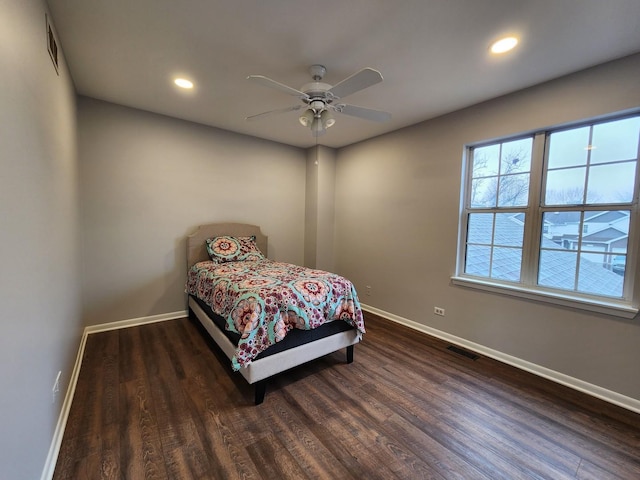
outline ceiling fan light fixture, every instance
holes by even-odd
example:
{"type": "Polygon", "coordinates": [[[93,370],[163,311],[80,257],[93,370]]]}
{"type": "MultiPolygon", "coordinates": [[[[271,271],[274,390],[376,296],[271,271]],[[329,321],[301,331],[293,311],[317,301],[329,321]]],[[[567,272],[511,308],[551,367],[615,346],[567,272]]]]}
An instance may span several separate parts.
{"type": "Polygon", "coordinates": [[[317,137],[324,135],[326,133],[326,129],[324,127],[321,119],[316,117],[311,125],[312,136],[317,137]]]}
{"type": "Polygon", "coordinates": [[[332,114],[329,110],[325,110],[321,113],[320,117],[322,124],[322,125],[325,129],[329,128],[335,124],[335,119],[332,114]]]}
{"type": "Polygon", "coordinates": [[[307,109],[299,118],[299,123],[305,127],[312,127],[312,122],[314,121],[315,115],[314,111],[311,109],[307,109]]]}

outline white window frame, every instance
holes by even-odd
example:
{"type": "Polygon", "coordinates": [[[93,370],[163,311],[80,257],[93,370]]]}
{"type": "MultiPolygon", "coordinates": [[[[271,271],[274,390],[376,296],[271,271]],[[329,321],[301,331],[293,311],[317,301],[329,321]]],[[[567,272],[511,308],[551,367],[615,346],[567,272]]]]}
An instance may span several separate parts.
{"type": "Polygon", "coordinates": [[[640,111],[629,114],[587,120],[583,122],[482,142],[466,145],[464,149],[461,187],[459,227],[456,272],[452,279],[452,284],[491,292],[546,302],[553,304],[626,318],[634,318],[639,311],[637,301],[634,297],[634,278],[638,260],[637,256],[640,221],[638,202],[640,187],[640,145],[637,163],[633,199],[631,203],[616,204],[544,206],[542,197],[545,190],[545,185],[549,140],[552,133],[621,119],[638,115],[640,111]],[[550,211],[600,211],[617,210],[630,210],[630,220],[623,294],[621,299],[542,287],[537,285],[537,277],[543,214],[550,211]],[[470,201],[472,178],[472,150],[479,147],[520,139],[533,136],[533,144],[530,171],[529,199],[527,207],[514,207],[470,208],[470,201]],[[466,248],[467,222],[469,213],[506,213],[515,211],[525,213],[525,220],[522,253],[521,282],[512,282],[464,274],[466,248]]]}

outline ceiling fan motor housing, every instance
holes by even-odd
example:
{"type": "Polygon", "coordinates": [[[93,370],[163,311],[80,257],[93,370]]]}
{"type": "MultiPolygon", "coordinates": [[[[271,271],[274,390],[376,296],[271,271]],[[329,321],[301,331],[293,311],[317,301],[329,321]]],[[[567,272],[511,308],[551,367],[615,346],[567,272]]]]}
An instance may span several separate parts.
{"type": "Polygon", "coordinates": [[[315,97],[323,97],[327,96],[327,91],[333,86],[327,83],[319,82],[311,82],[302,86],[301,91],[306,94],[312,99],[315,97]]]}
{"type": "Polygon", "coordinates": [[[324,101],[320,99],[313,99],[309,104],[309,106],[314,112],[316,116],[319,116],[322,111],[326,109],[327,106],[325,101],[324,101]]]}

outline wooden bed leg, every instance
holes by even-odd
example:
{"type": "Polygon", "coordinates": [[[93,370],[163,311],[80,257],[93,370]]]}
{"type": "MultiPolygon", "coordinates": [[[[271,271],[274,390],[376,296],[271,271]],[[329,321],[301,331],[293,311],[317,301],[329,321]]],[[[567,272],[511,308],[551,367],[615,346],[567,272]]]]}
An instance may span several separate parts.
{"type": "Polygon", "coordinates": [[[349,364],[353,363],[354,357],[354,345],[351,345],[346,348],[347,354],[347,363],[349,364]]]}
{"type": "Polygon", "coordinates": [[[259,405],[263,403],[266,391],[266,380],[261,380],[255,384],[255,405],[259,405]]]}

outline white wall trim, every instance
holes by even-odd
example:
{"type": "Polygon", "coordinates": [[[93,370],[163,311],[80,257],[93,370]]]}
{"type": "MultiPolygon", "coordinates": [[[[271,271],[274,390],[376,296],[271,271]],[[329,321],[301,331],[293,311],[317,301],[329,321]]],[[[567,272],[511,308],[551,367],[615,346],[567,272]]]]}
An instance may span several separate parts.
{"type": "Polygon", "coordinates": [[[56,464],[71,406],[76,387],[85,348],[87,336],[87,329],[85,328],[82,335],[78,351],[67,390],[64,399],[52,441],[41,477],[41,480],[52,480],[54,473],[56,464]]]}
{"type": "Polygon", "coordinates": [[[440,339],[469,349],[486,356],[515,367],[600,399],[634,412],[640,414],[640,400],[632,398],[604,388],[567,375],[527,361],[504,353],[465,339],[450,334],[365,304],[361,304],[362,309],[394,322],[398,323],[440,339]]]}
{"type": "Polygon", "coordinates": [[[88,335],[96,333],[170,320],[187,317],[188,310],[174,312],[113,322],[85,327],[81,339],[76,359],[57,423],[52,441],[41,477],[41,480],[51,480],[53,477],[65,429],[76,388],[85,348],[88,335]]]}
{"type": "Polygon", "coordinates": [[[187,317],[189,312],[185,310],[173,312],[124,320],[89,326],[84,330],[89,334],[90,334],[130,327],[153,323],[187,317]]]}

